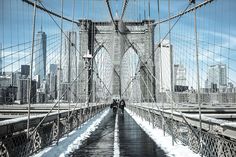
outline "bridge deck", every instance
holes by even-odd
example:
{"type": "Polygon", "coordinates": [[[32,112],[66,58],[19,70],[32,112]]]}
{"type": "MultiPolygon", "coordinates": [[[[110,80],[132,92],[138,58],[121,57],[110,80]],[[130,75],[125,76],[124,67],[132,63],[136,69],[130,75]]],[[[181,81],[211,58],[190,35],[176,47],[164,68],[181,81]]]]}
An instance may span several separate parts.
{"type": "MultiPolygon", "coordinates": [[[[166,157],[165,152],[161,149],[155,143],[136,123],[125,111],[124,115],[119,114],[118,119],[118,123],[119,133],[118,131],[119,139],[119,146],[120,156],[127,156],[131,157],[133,156],[138,157],[142,157],[146,156],[151,157],[153,156],[158,157],[166,157]]],[[[90,138],[86,139],[80,147],[69,156],[113,156],[114,148],[114,135],[116,116],[110,111],[108,114],[99,125],[97,129],[93,132],[90,138]]]]}

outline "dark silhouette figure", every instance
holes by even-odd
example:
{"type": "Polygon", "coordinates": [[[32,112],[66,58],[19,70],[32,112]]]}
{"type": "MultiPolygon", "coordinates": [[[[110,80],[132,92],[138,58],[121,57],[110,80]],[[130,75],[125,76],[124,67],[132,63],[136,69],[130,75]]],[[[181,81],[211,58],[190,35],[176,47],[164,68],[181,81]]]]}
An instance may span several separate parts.
{"type": "Polygon", "coordinates": [[[113,110],[113,113],[116,113],[118,108],[118,104],[116,100],[114,98],[113,101],[111,105],[110,104],[110,108],[114,109],[113,110]]]}
{"type": "Polygon", "coordinates": [[[119,106],[122,112],[121,111],[122,115],[124,112],[124,108],[126,105],[124,100],[122,99],[120,102],[119,106]]]}

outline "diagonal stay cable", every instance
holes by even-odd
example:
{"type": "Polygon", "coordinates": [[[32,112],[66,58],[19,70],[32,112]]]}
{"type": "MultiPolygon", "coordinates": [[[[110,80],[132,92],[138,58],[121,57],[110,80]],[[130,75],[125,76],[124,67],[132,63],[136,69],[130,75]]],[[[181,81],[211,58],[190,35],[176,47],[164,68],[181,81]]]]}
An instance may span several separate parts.
{"type": "MultiPolygon", "coordinates": [[[[139,56],[139,61],[143,63],[145,64],[143,64],[151,75],[155,80],[157,79],[151,72],[149,68],[147,67],[145,63],[147,63],[148,60],[150,59],[151,55],[150,56],[146,62],[144,62],[142,61],[140,57],[139,56]]],[[[179,17],[174,24],[169,30],[165,36],[164,39],[158,44],[161,45],[159,44],[163,42],[163,41],[168,35],[180,19],[182,16],[179,16],[179,17]]],[[[175,103],[173,99],[170,95],[167,94],[168,98],[169,97],[172,102],[172,103],[176,104],[175,103]]],[[[185,10],[187,10],[191,4],[191,1],[186,8],[185,10]]],[[[128,44],[132,44],[128,39],[126,40],[130,43],[128,44]]],[[[133,79],[130,81],[131,82],[135,79],[133,79]]],[[[131,84],[129,82],[128,86],[131,84]]],[[[136,74],[134,75],[137,75],[137,71],[136,74]]]]}
{"type": "MultiPolygon", "coordinates": [[[[201,8],[203,6],[207,5],[207,4],[212,2],[215,0],[205,0],[205,1],[189,9],[183,11],[179,13],[178,14],[163,20],[155,22],[156,23],[154,23],[150,25],[154,25],[154,26],[159,24],[164,23],[168,21],[172,20],[183,15],[193,11],[196,9],[201,8]]],[[[190,2],[191,4],[191,1],[190,2]]]]}
{"type": "MultiPolygon", "coordinates": [[[[96,73],[98,78],[99,78],[99,79],[103,84],[105,88],[108,92],[111,96],[112,95],[110,91],[107,87],[105,83],[103,82],[105,81],[101,81],[103,80],[99,77],[98,73],[96,73]]],[[[70,119],[72,117],[73,113],[74,112],[76,107],[77,107],[78,103],[79,100],[77,100],[76,104],[73,109],[69,117],[70,119]]],[[[93,77],[90,77],[93,75],[90,75],[89,80],[93,77]]],[[[93,69],[92,69],[93,71],[95,70],[93,69]]],[[[90,93],[90,95],[91,95],[91,94],[90,93]]]]}
{"type": "MultiPolygon", "coordinates": [[[[66,37],[70,44],[73,44],[73,42],[71,42],[71,40],[66,34],[61,27],[52,16],[51,14],[47,12],[50,17],[56,25],[62,32],[65,37],[66,37]]],[[[75,47],[76,52],[78,52],[81,57],[83,56],[79,50],[78,50],[76,46],[75,47]]],[[[42,2],[39,1],[39,2],[42,6],[44,9],[45,7],[42,2]]]]}
{"type": "MultiPolygon", "coordinates": [[[[6,50],[12,48],[13,48],[24,45],[31,44],[32,42],[32,41],[28,41],[26,42],[21,43],[14,45],[10,45],[12,46],[5,47],[1,49],[0,50],[3,50],[1,51],[6,50]]],[[[57,33],[55,34],[54,34],[47,36],[47,39],[51,38],[58,35],[58,33],[57,33]]],[[[36,39],[34,41],[38,41],[41,39],[36,39]]],[[[18,52],[21,50],[16,51],[18,52]]],[[[3,55],[3,57],[4,57],[4,56],[3,55]]]]}
{"type": "MultiPolygon", "coordinates": [[[[52,15],[48,13],[48,14],[57,26],[63,33],[69,41],[71,44],[71,40],[69,38],[62,29],[52,16],[52,15]]],[[[112,14],[110,6],[109,9],[110,7],[109,11],[113,20],[113,23],[114,21],[112,14]]],[[[80,50],[79,52],[76,46],[75,48],[77,52],[78,52],[81,57],[82,55],[80,52],[80,50]]],[[[106,1],[108,5],[109,7],[110,5],[109,4],[109,0],[106,0],[106,1]]],[[[43,4],[39,1],[39,3],[43,6],[41,7],[45,8],[43,4]]],[[[113,65],[113,67],[115,70],[115,71],[118,76],[119,78],[119,76],[116,70],[114,67],[113,65]]],[[[93,59],[95,58],[94,56],[93,59]]]]}
{"type": "MultiPolygon", "coordinates": [[[[159,48],[160,45],[165,39],[169,34],[171,31],[181,18],[183,16],[179,16],[179,17],[174,24],[166,34],[162,40],[160,41],[158,45],[154,51],[155,53],[156,51],[156,49],[159,48]]],[[[141,60],[140,54],[139,56],[139,60],[138,64],[140,64],[140,61],[142,63],[149,72],[151,74],[149,69],[146,65],[146,64],[152,56],[152,53],[147,59],[145,62],[141,60]]],[[[129,39],[125,36],[125,38],[132,47],[134,48],[133,44],[131,43],[129,39]]],[[[187,10],[191,4],[190,2],[187,7],[184,9],[187,10]]],[[[132,79],[130,82],[133,81],[132,79]]],[[[139,66],[135,67],[138,68],[138,67],[139,66]]]]}
{"type": "MultiPolygon", "coordinates": [[[[154,49],[154,53],[155,53],[157,49],[158,49],[161,44],[166,38],[170,33],[176,24],[178,23],[182,16],[179,16],[179,17],[168,31],[165,35],[163,39],[158,43],[158,46],[154,49]]],[[[147,63],[152,56],[152,53],[147,59],[145,62],[141,60],[139,55],[139,62],[141,62],[146,68],[146,64],[144,63],[147,63]]],[[[125,37],[126,39],[130,45],[134,48],[135,48],[135,47],[125,35],[125,37]]],[[[185,9],[186,11],[188,9],[191,4],[190,1],[189,3],[185,9]]],[[[151,25],[152,24],[148,25],[151,26],[151,25]]]]}
{"type": "MultiPolygon", "coordinates": [[[[47,14],[53,15],[59,18],[61,18],[61,14],[60,16],[59,14],[52,11],[46,8],[39,5],[36,5],[37,8],[43,11],[49,13],[47,14]]],[[[79,22],[68,18],[69,17],[62,16],[63,19],[70,22],[74,23],[79,24],[79,22]]],[[[28,0],[21,0],[24,2],[28,4],[33,6],[34,5],[33,2],[32,2],[28,0]]]]}
{"type": "Polygon", "coordinates": [[[58,101],[57,99],[57,101],[51,108],[48,112],[38,124],[34,129],[31,135],[33,135],[36,131],[40,125],[41,125],[48,115],[52,112],[53,108],[57,105],[67,92],[69,89],[70,88],[71,88],[74,83],[81,75],[86,68],[83,68],[80,74],[69,84],[69,88],[66,89],[63,93],[59,99],[58,101]]]}
{"type": "MultiPolygon", "coordinates": [[[[187,125],[197,138],[199,142],[200,140],[200,139],[196,132],[193,128],[189,123],[187,120],[187,119],[184,114],[180,111],[179,110],[180,114],[187,125]]],[[[140,76],[142,80],[143,81],[145,86],[148,90],[148,91],[151,96],[153,100],[154,101],[155,101],[153,95],[147,85],[145,81],[142,76],[140,76]]],[[[162,111],[156,103],[154,103],[158,110],[163,112],[160,112],[161,116],[163,119],[164,121],[164,113],[163,115],[164,110],[162,108],[162,111]]]]}
{"type": "MultiPolygon", "coordinates": [[[[169,34],[174,27],[178,22],[182,16],[179,16],[179,17],[174,24],[166,34],[162,40],[158,45],[160,45],[169,34]]],[[[141,60],[141,58],[139,54],[138,57],[139,55],[139,60],[138,64],[140,64],[140,61],[142,63],[149,72],[151,74],[152,76],[152,74],[149,69],[146,65],[146,64],[152,56],[152,53],[145,62],[141,60]]],[[[125,37],[125,38],[130,45],[134,48],[136,48],[134,46],[126,36],[125,37]]],[[[190,1],[189,3],[185,10],[187,10],[191,4],[190,1]]],[[[156,46],[158,47],[153,51],[156,52],[156,49],[160,46],[156,46]]],[[[139,66],[135,67],[138,68],[138,67],[139,66]]],[[[130,83],[132,81],[131,79],[130,83]]],[[[129,82],[128,86],[130,84],[129,82]]],[[[120,30],[119,32],[121,33],[120,30]]]]}
{"type": "Polygon", "coordinates": [[[129,0],[124,0],[123,3],[122,12],[121,17],[121,21],[123,18],[125,13],[129,0]]]}
{"type": "MultiPolygon", "coordinates": [[[[71,118],[77,106],[79,101],[80,101],[80,96],[77,100],[75,106],[74,104],[74,109],[73,107],[71,114],[67,117],[69,117],[68,120],[71,118]]],[[[92,77],[92,75],[90,75],[88,79],[88,81],[90,81],[92,77]]],[[[68,110],[68,112],[70,111],[72,110],[68,110]]],[[[91,96],[91,93],[90,94],[91,96]]],[[[81,96],[82,98],[82,95],[81,96]]]]}
{"type": "MultiPolygon", "coordinates": [[[[158,46],[154,49],[154,53],[157,49],[166,38],[170,33],[174,27],[179,21],[183,15],[181,16],[179,16],[177,20],[175,22],[170,28],[164,37],[158,44],[158,46]]],[[[189,3],[185,9],[185,12],[191,5],[190,1],[189,3]]],[[[150,58],[150,57],[149,56],[149,58],[150,58]]]]}
{"type": "Polygon", "coordinates": [[[115,26],[117,26],[114,20],[111,9],[110,5],[109,0],[105,0],[105,1],[107,5],[110,16],[112,21],[115,26]]]}

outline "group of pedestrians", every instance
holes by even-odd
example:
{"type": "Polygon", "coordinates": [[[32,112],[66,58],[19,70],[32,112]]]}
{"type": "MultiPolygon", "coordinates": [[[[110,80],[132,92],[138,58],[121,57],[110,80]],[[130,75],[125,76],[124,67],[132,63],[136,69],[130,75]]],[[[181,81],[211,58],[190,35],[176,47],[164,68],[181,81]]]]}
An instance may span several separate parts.
{"type": "Polygon", "coordinates": [[[113,113],[116,113],[119,108],[121,109],[121,114],[125,113],[124,112],[124,108],[126,105],[124,99],[121,99],[120,101],[116,99],[113,99],[113,101],[111,105],[110,106],[111,109],[113,109],[113,113]]]}

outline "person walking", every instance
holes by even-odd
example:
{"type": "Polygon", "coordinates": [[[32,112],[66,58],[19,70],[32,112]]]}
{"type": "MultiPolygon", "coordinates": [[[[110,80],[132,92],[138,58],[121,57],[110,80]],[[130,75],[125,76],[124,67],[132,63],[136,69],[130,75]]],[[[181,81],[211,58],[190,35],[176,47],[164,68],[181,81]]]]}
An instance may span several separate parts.
{"type": "Polygon", "coordinates": [[[111,106],[109,107],[113,109],[113,113],[117,113],[116,112],[118,108],[118,104],[114,98],[113,101],[111,105],[109,105],[111,106]]]}
{"type": "Polygon", "coordinates": [[[124,107],[126,106],[124,99],[121,99],[120,103],[119,104],[120,110],[121,108],[121,112],[123,115],[124,111],[124,107]]]}

